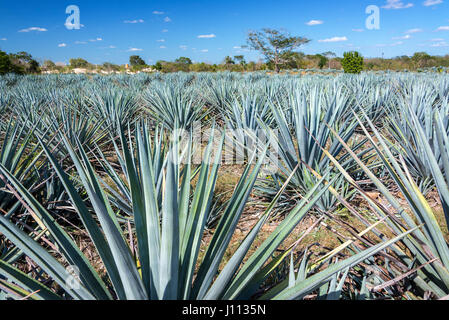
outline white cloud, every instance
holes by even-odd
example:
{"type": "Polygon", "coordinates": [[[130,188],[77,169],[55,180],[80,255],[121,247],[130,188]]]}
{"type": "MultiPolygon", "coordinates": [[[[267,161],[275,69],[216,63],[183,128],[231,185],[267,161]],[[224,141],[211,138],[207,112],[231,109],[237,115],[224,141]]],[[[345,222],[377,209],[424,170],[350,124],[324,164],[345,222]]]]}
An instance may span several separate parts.
{"type": "Polygon", "coordinates": [[[206,35],[199,35],[198,38],[203,39],[207,39],[216,38],[216,35],[214,34],[210,34],[206,35]]]}
{"type": "Polygon", "coordinates": [[[364,32],[364,29],[352,29],[353,32],[364,32]]]}
{"type": "Polygon", "coordinates": [[[414,5],[413,3],[409,3],[405,4],[402,0],[387,0],[387,3],[381,8],[388,9],[404,9],[413,7],[414,5]]]}
{"type": "Polygon", "coordinates": [[[160,39],[156,41],[158,42],[162,42],[162,43],[166,41],[165,39],[160,39]]]}
{"type": "Polygon", "coordinates": [[[161,11],[153,11],[153,14],[158,15],[162,15],[165,13],[161,11]]]}
{"type": "Polygon", "coordinates": [[[449,31],[449,26],[441,26],[435,31],[449,31]]]}
{"type": "Polygon", "coordinates": [[[158,48],[162,49],[166,49],[168,47],[164,46],[161,46],[158,48]]]}
{"type": "Polygon", "coordinates": [[[336,37],[320,40],[317,41],[323,43],[339,42],[348,41],[348,39],[345,35],[344,37],[336,37]]]}
{"type": "Polygon", "coordinates": [[[407,34],[411,34],[423,32],[423,30],[419,28],[414,28],[416,29],[411,29],[406,31],[405,33],[407,34]]]}
{"type": "Polygon", "coordinates": [[[434,38],[436,39],[432,39],[429,41],[434,42],[441,42],[445,40],[442,38],[434,38]]]}
{"type": "Polygon", "coordinates": [[[172,21],[169,17],[165,17],[167,18],[164,18],[164,22],[168,22],[167,23],[172,21]]]}
{"type": "Polygon", "coordinates": [[[324,23],[324,21],[320,20],[312,20],[308,22],[307,21],[306,25],[311,26],[320,25],[324,23]]]}
{"type": "Polygon", "coordinates": [[[239,46],[234,46],[233,49],[241,49],[241,47],[239,46]]]}
{"type": "Polygon", "coordinates": [[[40,32],[44,32],[48,31],[47,29],[38,27],[31,27],[29,28],[20,30],[18,31],[24,33],[33,31],[40,32]]]}
{"type": "Polygon", "coordinates": [[[180,45],[179,48],[183,50],[187,50],[188,47],[185,45],[180,45]]]}
{"type": "Polygon", "coordinates": [[[204,49],[200,51],[203,53],[206,53],[210,51],[208,49],[204,49]]]}
{"type": "Polygon", "coordinates": [[[87,44],[87,42],[85,41],[75,41],[75,44],[87,44]]]}
{"type": "Polygon", "coordinates": [[[63,43],[62,43],[57,46],[62,48],[63,47],[67,47],[67,44],[63,43]]]}
{"type": "Polygon", "coordinates": [[[166,29],[163,29],[162,32],[164,33],[166,33],[170,30],[166,29]]]}
{"type": "Polygon", "coordinates": [[[7,41],[7,38],[0,38],[0,41],[7,41]]]}
{"type": "Polygon", "coordinates": [[[131,48],[127,51],[130,52],[134,52],[143,51],[143,49],[137,48],[131,48]]]}
{"type": "Polygon", "coordinates": [[[106,48],[110,49],[115,49],[118,47],[111,45],[106,48]]]}
{"type": "Polygon", "coordinates": [[[443,3],[443,0],[427,0],[422,4],[425,6],[432,6],[437,5],[443,3]]]}
{"type": "Polygon", "coordinates": [[[402,45],[405,43],[401,41],[397,42],[396,42],[390,45],[390,46],[394,47],[397,46],[402,45]]]}
{"type": "Polygon", "coordinates": [[[125,20],[124,23],[131,24],[135,24],[142,23],[146,22],[142,19],[137,19],[139,20],[125,20]]]}
{"type": "Polygon", "coordinates": [[[408,34],[407,35],[400,37],[394,37],[391,39],[396,40],[407,40],[412,38],[412,36],[408,34]]]}

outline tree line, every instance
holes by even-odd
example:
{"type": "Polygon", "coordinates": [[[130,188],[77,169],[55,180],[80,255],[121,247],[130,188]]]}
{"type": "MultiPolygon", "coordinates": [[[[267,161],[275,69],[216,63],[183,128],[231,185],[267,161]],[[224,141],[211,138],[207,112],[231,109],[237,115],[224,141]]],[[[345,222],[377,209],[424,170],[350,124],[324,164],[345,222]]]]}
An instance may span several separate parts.
{"type": "Polygon", "coordinates": [[[343,70],[349,73],[359,73],[363,71],[377,71],[386,70],[401,71],[405,70],[414,71],[429,68],[449,67],[449,55],[441,56],[432,56],[425,52],[418,52],[411,56],[401,56],[389,59],[379,58],[365,59],[359,52],[346,52],[341,58],[331,51],[312,55],[307,55],[299,50],[301,46],[310,42],[312,40],[298,36],[293,36],[286,31],[265,28],[259,31],[252,31],[248,33],[247,41],[241,48],[257,51],[265,58],[257,62],[247,61],[243,55],[226,56],[220,64],[210,64],[202,62],[193,62],[189,57],[181,57],[173,61],[167,61],[161,60],[152,65],[147,64],[142,57],[135,55],[131,56],[127,65],[119,65],[108,62],[99,65],[95,65],[82,58],[74,58],[69,60],[69,65],[59,65],[50,60],[44,61],[41,65],[26,52],[20,52],[16,54],[10,54],[0,51],[0,74],[11,73],[25,74],[32,73],[38,73],[42,70],[47,71],[69,72],[77,68],[110,72],[122,72],[129,71],[136,72],[148,69],[165,73],[176,72],[216,72],[223,71],[246,72],[269,70],[279,73],[283,70],[326,69],[343,70]]]}
{"type": "Polygon", "coordinates": [[[44,70],[55,70],[61,72],[69,72],[76,68],[82,68],[90,70],[103,70],[109,72],[122,72],[129,71],[136,72],[148,69],[164,73],[181,72],[218,72],[222,71],[241,72],[268,71],[278,72],[292,70],[323,70],[327,69],[338,70],[344,70],[349,73],[357,73],[361,71],[383,71],[387,70],[398,71],[419,71],[423,69],[449,67],[449,55],[441,56],[432,56],[424,52],[418,52],[411,56],[401,56],[389,59],[375,58],[365,58],[358,52],[346,52],[341,58],[330,52],[326,52],[321,54],[307,55],[301,52],[288,52],[280,56],[282,63],[276,64],[272,61],[247,61],[243,55],[233,56],[226,56],[220,64],[211,64],[203,62],[193,62],[189,57],[180,57],[173,61],[161,60],[152,65],[148,64],[139,56],[131,56],[128,67],[107,62],[100,65],[94,65],[81,58],[71,59],[68,66],[58,66],[50,61],[45,61],[41,67],[44,70]]]}
{"type": "Polygon", "coordinates": [[[8,73],[23,74],[35,74],[40,73],[40,66],[38,62],[34,59],[33,59],[32,55],[26,52],[21,52],[13,54],[13,53],[8,54],[0,50],[0,76],[8,73]]]}

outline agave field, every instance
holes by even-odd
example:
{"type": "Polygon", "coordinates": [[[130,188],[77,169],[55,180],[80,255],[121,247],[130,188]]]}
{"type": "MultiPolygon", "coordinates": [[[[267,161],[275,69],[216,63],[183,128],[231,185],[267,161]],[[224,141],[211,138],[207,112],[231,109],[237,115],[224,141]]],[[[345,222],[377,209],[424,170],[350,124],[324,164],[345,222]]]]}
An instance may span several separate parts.
{"type": "Polygon", "coordinates": [[[70,75],[0,76],[0,300],[312,300],[444,300],[449,298],[449,78],[448,74],[417,73],[298,75],[271,75],[263,73],[180,73],[101,76],[70,75]]]}

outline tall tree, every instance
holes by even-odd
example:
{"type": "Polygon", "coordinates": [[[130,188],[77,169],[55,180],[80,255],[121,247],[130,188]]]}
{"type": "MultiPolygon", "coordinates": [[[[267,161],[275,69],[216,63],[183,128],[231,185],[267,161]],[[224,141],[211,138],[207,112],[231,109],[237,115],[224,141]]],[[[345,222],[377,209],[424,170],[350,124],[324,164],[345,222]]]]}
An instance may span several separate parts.
{"type": "Polygon", "coordinates": [[[324,55],[318,54],[316,56],[318,59],[318,65],[320,69],[323,69],[326,65],[328,61],[328,60],[324,55]]]}
{"type": "Polygon", "coordinates": [[[428,53],[424,52],[416,52],[411,58],[415,65],[415,68],[423,68],[428,66],[428,63],[432,58],[428,53]]]}
{"type": "Polygon", "coordinates": [[[1,51],[0,52],[0,75],[2,75],[12,72],[12,64],[10,60],[10,57],[5,52],[1,51]]]}
{"type": "Polygon", "coordinates": [[[186,57],[181,57],[177,59],[176,58],[175,63],[186,65],[190,65],[192,64],[192,60],[190,58],[186,57]]]}
{"type": "Polygon", "coordinates": [[[226,56],[224,60],[224,64],[227,65],[234,65],[235,63],[235,62],[230,56],[226,56]]]}
{"type": "Polygon", "coordinates": [[[236,61],[241,65],[243,66],[246,65],[246,62],[243,55],[236,55],[238,56],[234,56],[235,61],[236,61]]]}
{"type": "Polygon", "coordinates": [[[274,29],[265,28],[260,31],[253,31],[249,32],[247,40],[247,45],[243,46],[258,51],[266,58],[267,62],[273,63],[276,72],[279,73],[281,65],[286,62],[282,57],[287,53],[293,52],[302,45],[311,41],[307,38],[296,36],[291,36],[288,32],[274,29]]]}
{"type": "Polygon", "coordinates": [[[81,58],[79,58],[69,59],[70,67],[75,68],[88,68],[90,65],[88,61],[81,58]]]}
{"type": "Polygon", "coordinates": [[[322,55],[328,59],[329,63],[329,69],[331,69],[331,65],[332,59],[336,57],[336,54],[335,53],[331,51],[326,51],[328,52],[324,52],[322,55]]]}
{"type": "Polygon", "coordinates": [[[145,61],[139,56],[135,55],[131,56],[130,57],[130,65],[134,67],[137,66],[142,66],[146,65],[145,61]]]}
{"type": "Polygon", "coordinates": [[[39,64],[36,60],[33,59],[32,55],[26,52],[17,52],[19,53],[9,55],[10,57],[11,62],[13,65],[13,72],[20,73],[40,73],[39,64]]]}
{"type": "Polygon", "coordinates": [[[42,67],[46,70],[54,70],[56,68],[56,64],[53,61],[49,60],[45,60],[42,65],[42,67]]]}
{"type": "Polygon", "coordinates": [[[283,54],[281,58],[282,58],[284,62],[282,65],[283,68],[292,69],[301,69],[305,67],[305,61],[306,55],[302,52],[287,52],[283,54]]]}
{"type": "Polygon", "coordinates": [[[120,66],[109,62],[104,62],[106,63],[103,63],[102,67],[107,71],[111,72],[112,71],[118,71],[120,70],[120,66]]]}
{"type": "Polygon", "coordinates": [[[164,62],[162,61],[157,61],[155,65],[152,67],[158,71],[161,71],[163,67],[162,63],[164,62]]]}

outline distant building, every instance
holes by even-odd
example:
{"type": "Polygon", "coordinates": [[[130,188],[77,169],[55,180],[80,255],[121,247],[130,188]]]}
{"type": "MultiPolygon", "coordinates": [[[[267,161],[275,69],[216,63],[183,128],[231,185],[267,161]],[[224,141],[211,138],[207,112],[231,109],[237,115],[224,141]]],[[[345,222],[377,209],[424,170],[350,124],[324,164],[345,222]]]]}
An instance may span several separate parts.
{"type": "Polygon", "coordinates": [[[87,69],[80,68],[76,68],[72,70],[72,73],[79,74],[87,74],[87,69]]]}
{"type": "Polygon", "coordinates": [[[152,68],[146,68],[141,70],[143,71],[141,72],[150,73],[156,72],[156,70],[152,68]]]}

